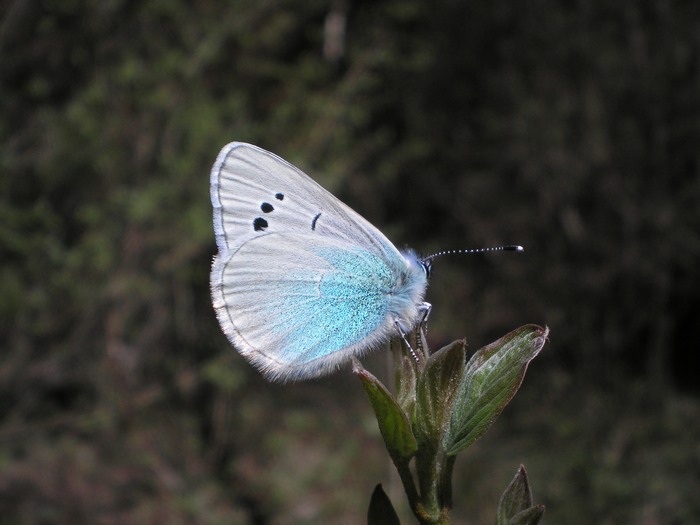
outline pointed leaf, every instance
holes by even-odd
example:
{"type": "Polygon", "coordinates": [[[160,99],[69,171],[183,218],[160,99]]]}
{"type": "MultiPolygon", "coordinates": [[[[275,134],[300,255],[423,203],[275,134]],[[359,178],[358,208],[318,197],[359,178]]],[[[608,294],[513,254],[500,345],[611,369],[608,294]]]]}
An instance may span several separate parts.
{"type": "Polygon", "coordinates": [[[353,372],[360,378],[374,410],[382,436],[388,451],[395,463],[407,462],[415,455],[417,448],[416,440],[411,430],[408,418],[392,395],[378,379],[362,367],[358,360],[353,360],[353,372]]]}
{"type": "Polygon", "coordinates": [[[497,525],[507,525],[510,519],[518,513],[531,507],[532,505],[532,497],[526,471],[521,464],[515,476],[509,484],[500,499],[497,517],[497,525]]]}
{"type": "Polygon", "coordinates": [[[414,431],[418,441],[436,443],[442,440],[447,433],[451,418],[453,402],[464,373],[465,365],[465,341],[456,341],[432,354],[427,360],[423,372],[419,378],[417,387],[414,431]]]}
{"type": "Polygon", "coordinates": [[[533,325],[527,325],[517,329],[491,344],[477,351],[467,364],[466,369],[455,400],[447,449],[452,456],[471,444],[484,434],[519,389],[530,361],[539,353],[546,340],[548,329],[533,325]]]}
{"type": "Polygon", "coordinates": [[[507,523],[507,525],[537,525],[545,511],[545,505],[536,505],[520,512],[511,518],[507,523]]]}
{"type": "Polygon", "coordinates": [[[412,357],[404,355],[399,355],[396,369],[396,383],[397,387],[396,398],[398,403],[406,414],[412,414],[415,405],[416,395],[416,384],[417,380],[416,371],[416,365],[412,357]]]}
{"type": "Polygon", "coordinates": [[[388,497],[383,490],[381,484],[378,484],[375,488],[372,495],[368,511],[368,517],[367,521],[368,525],[400,525],[399,519],[388,497]]]}

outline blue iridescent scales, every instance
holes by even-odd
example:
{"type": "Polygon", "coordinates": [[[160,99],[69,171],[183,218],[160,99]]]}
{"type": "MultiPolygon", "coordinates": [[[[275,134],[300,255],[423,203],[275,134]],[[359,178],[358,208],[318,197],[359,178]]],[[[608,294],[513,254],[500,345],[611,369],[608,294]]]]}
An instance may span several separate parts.
{"type": "Polygon", "coordinates": [[[215,258],[211,275],[212,298],[221,327],[234,347],[269,379],[275,381],[302,380],[329,374],[357,356],[380,347],[391,338],[413,329],[425,307],[423,299],[427,285],[427,265],[411,252],[399,252],[381,232],[298,169],[274,154],[249,144],[231,143],[222,149],[211,172],[211,195],[214,212],[214,226],[219,253],[215,258]]]}

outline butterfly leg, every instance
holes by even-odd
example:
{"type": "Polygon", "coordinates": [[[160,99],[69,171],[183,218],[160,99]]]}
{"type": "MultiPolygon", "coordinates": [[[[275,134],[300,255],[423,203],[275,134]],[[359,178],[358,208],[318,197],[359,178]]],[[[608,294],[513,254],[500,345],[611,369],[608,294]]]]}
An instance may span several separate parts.
{"type": "Polygon", "coordinates": [[[427,355],[424,348],[424,342],[427,332],[427,321],[432,309],[432,304],[425,302],[418,306],[419,314],[419,320],[417,324],[416,337],[416,343],[418,351],[423,355],[427,355]]]}
{"type": "Polygon", "coordinates": [[[394,323],[397,330],[400,336],[403,340],[412,356],[417,363],[420,363],[421,361],[418,355],[413,349],[404,332],[398,320],[395,320],[394,323]]]}
{"type": "Polygon", "coordinates": [[[424,302],[418,306],[419,316],[419,320],[418,324],[423,328],[427,328],[427,324],[428,318],[432,310],[432,303],[424,302]]]}

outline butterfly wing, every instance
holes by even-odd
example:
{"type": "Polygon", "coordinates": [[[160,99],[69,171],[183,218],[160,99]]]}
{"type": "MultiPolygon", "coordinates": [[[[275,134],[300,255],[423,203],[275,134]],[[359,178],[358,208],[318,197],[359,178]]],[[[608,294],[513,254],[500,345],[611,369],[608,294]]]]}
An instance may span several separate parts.
{"type": "Polygon", "coordinates": [[[305,379],[330,372],[348,360],[351,355],[359,355],[378,345],[395,333],[395,322],[409,330],[415,322],[427,283],[425,273],[415,256],[403,255],[372,225],[292,165],[273,154],[249,144],[231,143],[222,150],[212,170],[211,189],[215,228],[219,254],[215,259],[211,274],[212,296],[220,324],[234,346],[271,380],[305,379]]]}
{"type": "Polygon", "coordinates": [[[289,233],[309,233],[347,242],[383,256],[389,253],[400,257],[399,252],[387,238],[370,223],[297,168],[278,156],[251,144],[233,142],[222,149],[211,172],[211,198],[214,210],[214,226],[219,252],[223,254],[252,237],[274,232],[289,233]]]}
{"type": "Polygon", "coordinates": [[[394,295],[402,282],[398,267],[367,251],[323,237],[304,234],[272,233],[254,238],[238,247],[226,258],[217,258],[213,270],[213,281],[221,284],[214,289],[214,302],[221,325],[234,346],[269,379],[282,381],[310,378],[330,372],[348,360],[351,355],[359,355],[375,347],[394,332],[393,318],[407,306],[394,301],[394,295]]]}

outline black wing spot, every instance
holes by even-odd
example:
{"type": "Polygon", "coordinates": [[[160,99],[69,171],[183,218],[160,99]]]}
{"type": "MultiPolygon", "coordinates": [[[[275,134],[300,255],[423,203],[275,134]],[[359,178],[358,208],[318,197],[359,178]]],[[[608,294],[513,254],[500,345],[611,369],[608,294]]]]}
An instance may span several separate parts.
{"type": "Polygon", "coordinates": [[[261,217],[257,217],[253,222],[254,230],[257,231],[261,231],[266,230],[264,229],[268,227],[268,222],[264,219],[261,217]]]}
{"type": "Polygon", "coordinates": [[[269,213],[273,211],[275,209],[274,208],[270,203],[264,202],[263,202],[260,207],[261,210],[265,213],[269,213]]]}
{"type": "Polygon", "coordinates": [[[319,212],[313,219],[311,223],[311,227],[312,231],[315,231],[317,221],[319,218],[321,214],[321,212],[319,212]]]}
{"type": "Polygon", "coordinates": [[[281,201],[284,199],[284,195],[281,193],[276,193],[275,196],[275,198],[281,201]]]}

